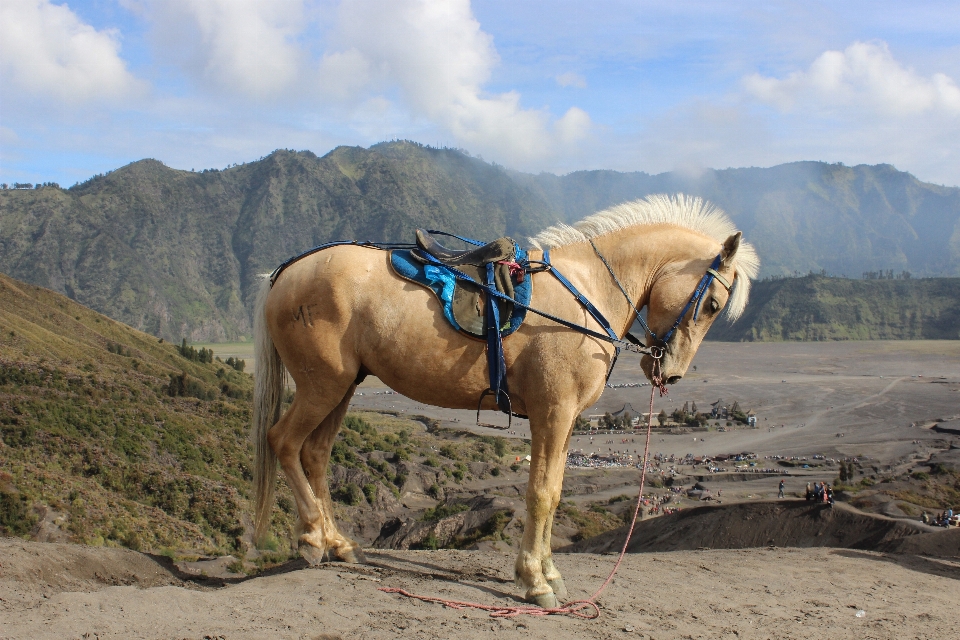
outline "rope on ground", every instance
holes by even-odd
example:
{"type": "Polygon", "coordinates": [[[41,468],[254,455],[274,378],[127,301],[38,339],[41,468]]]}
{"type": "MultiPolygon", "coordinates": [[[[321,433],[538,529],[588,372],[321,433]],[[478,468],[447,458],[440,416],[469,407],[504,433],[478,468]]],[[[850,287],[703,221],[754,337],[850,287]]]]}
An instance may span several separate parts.
{"type": "Polygon", "coordinates": [[[659,390],[661,397],[667,394],[667,389],[663,382],[660,369],[660,358],[654,358],[653,372],[646,437],[638,496],[630,526],[619,556],[609,575],[593,595],[586,599],[569,601],[561,606],[552,608],[544,608],[533,606],[509,606],[505,607],[419,595],[399,588],[383,587],[377,589],[383,592],[392,593],[427,602],[434,602],[456,609],[470,608],[490,612],[490,616],[496,618],[510,618],[522,615],[540,616],[555,615],[567,615],[590,620],[598,618],[600,614],[600,608],[595,601],[610,583],[617,572],[627,551],[641,507],[648,459],[652,427],[654,399],[655,390],[659,390]],[[583,609],[593,609],[585,614],[583,609]]]}

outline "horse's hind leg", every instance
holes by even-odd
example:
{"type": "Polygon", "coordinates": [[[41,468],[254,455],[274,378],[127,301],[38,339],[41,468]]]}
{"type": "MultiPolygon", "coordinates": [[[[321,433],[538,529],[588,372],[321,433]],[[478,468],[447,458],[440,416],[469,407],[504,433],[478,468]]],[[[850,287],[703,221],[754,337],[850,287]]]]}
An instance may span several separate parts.
{"type": "Polygon", "coordinates": [[[296,394],[292,405],[279,421],[268,432],[269,445],[276,455],[295,498],[299,521],[299,542],[302,555],[311,563],[319,562],[326,550],[324,530],[324,519],[321,507],[301,465],[300,455],[305,441],[340,403],[343,397],[343,388],[338,392],[308,394],[302,387],[296,394]]]}
{"type": "Polygon", "coordinates": [[[315,496],[321,512],[326,549],[340,560],[355,563],[366,561],[361,547],[358,543],[341,533],[336,525],[333,506],[327,479],[327,470],[333,444],[357,385],[352,385],[337,406],[308,437],[301,450],[300,461],[315,496]]]}

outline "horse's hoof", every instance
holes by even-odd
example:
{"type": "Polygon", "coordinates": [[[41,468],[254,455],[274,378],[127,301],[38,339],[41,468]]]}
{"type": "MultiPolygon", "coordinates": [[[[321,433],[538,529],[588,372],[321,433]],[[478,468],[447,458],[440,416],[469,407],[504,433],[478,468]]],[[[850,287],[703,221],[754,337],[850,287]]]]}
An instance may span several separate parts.
{"type": "Polygon", "coordinates": [[[338,551],[337,556],[340,560],[346,563],[361,564],[368,564],[363,550],[358,546],[346,549],[342,552],[338,551]]]}
{"type": "Polygon", "coordinates": [[[304,558],[310,566],[317,566],[324,562],[326,555],[325,551],[305,542],[300,542],[298,549],[300,556],[304,558]]]}
{"type": "Polygon", "coordinates": [[[558,600],[556,594],[552,592],[542,594],[533,596],[529,596],[525,599],[530,603],[545,609],[552,609],[558,607],[558,600]]]}
{"type": "Polygon", "coordinates": [[[557,578],[552,580],[548,580],[548,584],[552,589],[557,598],[563,599],[567,598],[568,594],[564,581],[562,577],[557,578]]]}

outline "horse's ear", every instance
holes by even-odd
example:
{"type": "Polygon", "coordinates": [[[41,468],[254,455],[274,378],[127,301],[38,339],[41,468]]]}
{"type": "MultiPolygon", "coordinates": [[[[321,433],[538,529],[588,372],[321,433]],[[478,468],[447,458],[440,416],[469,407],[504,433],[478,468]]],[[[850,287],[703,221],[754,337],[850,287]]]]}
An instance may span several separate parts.
{"type": "Polygon", "coordinates": [[[723,245],[721,253],[721,259],[724,264],[729,264],[735,256],[740,244],[742,233],[739,231],[727,238],[723,245]]]}

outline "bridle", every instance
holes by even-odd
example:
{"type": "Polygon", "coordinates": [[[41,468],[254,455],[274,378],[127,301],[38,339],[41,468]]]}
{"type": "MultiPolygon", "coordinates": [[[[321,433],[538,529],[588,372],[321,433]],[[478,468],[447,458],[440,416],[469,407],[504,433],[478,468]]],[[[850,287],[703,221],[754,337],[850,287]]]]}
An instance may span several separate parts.
{"type": "Polygon", "coordinates": [[[652,349],[650,354],[657,362],[661,359],[676,331],[689,311],[693,306],[693,321],[696,323],[703,300],[707,291],[715,279],[730,293],[733,285],[717,271],[722,263],[722,255],[718,254],[699,281],[690,299],[681,311],[673,324],[661,338],[648,325],[609,263],[590,238],[590,243],[598,257],[605,266],[626,300],[639,323],[646,333],[651,336],[651,345],[645,345],[628,331],[626,336],[631,342],[652,349]],[[659,353],[652,351],[656,349],[659,353]]]}

